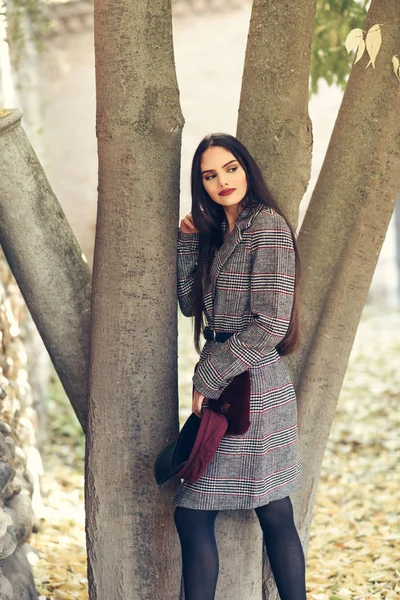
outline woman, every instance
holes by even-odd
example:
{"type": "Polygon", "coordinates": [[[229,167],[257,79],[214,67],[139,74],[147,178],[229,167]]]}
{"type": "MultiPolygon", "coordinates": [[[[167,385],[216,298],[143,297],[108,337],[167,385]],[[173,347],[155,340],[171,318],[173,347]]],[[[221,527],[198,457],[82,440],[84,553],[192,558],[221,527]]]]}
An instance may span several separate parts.
{"type": "Polygon", "coordinates": [[[200,417],[207,398],[218,398],[235,375],[249,370],[251,385],[250,408],[250,427],[244,435],[224,435],[206,472],[193,485],[183,480],[175,495],[175,522],[181,542],[185,600],[210,600],[214,598],[218,574],[218,554],[214,533],[214,523],[219,510],[254,508],[259,519],[269,559],[281,600],[302,600],[306,599],[304,554],[293,519],[293,512],[289,494],[299,486],[301,470],[297,433],[297,412],[295,390],[280,356],[293,351],[299,342],[296,294],[300,263],[294,234],[267,188],[257,164],[243,145],[235,137],[225,134],[210,134],[203,139],[195,153],[192,166],[192,212],[181,221],[178,236],[178,301],[183,314],[194,317],[195,346],[200,352],[200,337],[205,321],[214,339],[214,333],[228,332],[232,334],[225,342],[205,341],[193,379],[192,411],[200,417]]]}

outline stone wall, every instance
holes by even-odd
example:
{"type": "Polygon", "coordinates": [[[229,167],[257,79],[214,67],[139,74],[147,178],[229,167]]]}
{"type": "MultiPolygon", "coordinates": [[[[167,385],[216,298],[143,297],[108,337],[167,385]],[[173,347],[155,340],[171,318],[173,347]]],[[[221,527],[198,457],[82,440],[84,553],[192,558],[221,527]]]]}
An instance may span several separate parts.
{"type": "Polygon", "coordinates": [[[39,478],[42,468],[41,458],[36,446],[36,431],[38,424],[38,412],[35,407],[27,369],[26,332],[27,308],[2,253],[0,251],[0,567],[1,571],[0,584],[0,597],[5,599],[24,600],[36,599],[37,595],[31,571],[25,553],[33,528],[37,526],[41,504],[39,478]]]}

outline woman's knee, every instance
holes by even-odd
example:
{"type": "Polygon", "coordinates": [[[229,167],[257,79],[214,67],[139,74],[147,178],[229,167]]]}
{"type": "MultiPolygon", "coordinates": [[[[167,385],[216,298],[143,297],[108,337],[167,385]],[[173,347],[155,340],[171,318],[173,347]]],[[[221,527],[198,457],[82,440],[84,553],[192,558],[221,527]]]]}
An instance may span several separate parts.
{"type": "Polygon", "coordinates": [[[178,532],[183,531],[192,531],[195,529],[203,530],[213,527],[218,511],[205,511],[177,506],[174,512],[174,521],[178,532]]]}
{"type": "Polygon", "coordinates": [[[262,528],[278,528],[289,522],[293,522],[293,508],[289,496],[282,499],[271,501],[267,504],[256,508],[255,511],[259,519],[262,528]]]}
{"type": "Polygon", "coordinates": [[[180,528],[181,529],[187,524],[190,519],[188,519],[189,515],[187,514],[187,510],[191,510],[178,506],[176,506],[174,513],[174,519],[175,525],[179,532],[180,528]]]}

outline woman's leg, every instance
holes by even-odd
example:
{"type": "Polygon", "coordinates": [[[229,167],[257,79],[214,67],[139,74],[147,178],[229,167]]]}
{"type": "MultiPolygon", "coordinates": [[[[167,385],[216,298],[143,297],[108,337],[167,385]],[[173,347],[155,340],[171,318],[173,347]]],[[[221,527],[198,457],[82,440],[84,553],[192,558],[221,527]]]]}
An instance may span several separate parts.
{"type": "Polygon", "coordinates": [[[255,509],[261,526],[268,556],[277,587],[281,600],[306,600],[305,563],[304,555],[300,539],[294,523],[292,505],[289,497],[269,502],[268,504],[255,509]]]}
{"type": "Polygon", "coordinates": [[[185,594],[185,600],[214,600],[219,568],[218,553],[214,531],[214,524],[218,511],[191,509],[177,506],[175,510],[174,518],[181,544],[182,556],[182,566],[185,594]]]}

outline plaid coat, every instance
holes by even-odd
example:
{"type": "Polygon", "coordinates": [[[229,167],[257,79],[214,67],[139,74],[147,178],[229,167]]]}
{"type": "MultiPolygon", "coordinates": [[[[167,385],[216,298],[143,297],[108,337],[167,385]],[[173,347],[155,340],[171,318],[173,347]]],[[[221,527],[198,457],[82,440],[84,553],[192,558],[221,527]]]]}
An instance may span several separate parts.
{"type": "MultiPolygon", "coordinates": [[[[218,398],[234,376],[248,369],[251,381],[250,414],[251,426],[245,434],[236,436],[224,435],[216,453],[206,471],[196,483],[190,484],[182,480],[172,501],[179,506],[205,510],[226,509],[250,509],[287,496],[300,485],[301,463],[297,433],[297,408],[295,391],[284,364],[275,347],[284,337],[290,323],[295,279],[295,256],[291,234],[285,220],[270,207],[260,205],[252,214],[248,208],[243,209],[232,231],[214,256],[209,278],[203,277],[204,309],[208,325],[217,331],[236,332],[226,343],[206,342],[201,353],[197,370],[193,378],[194,387],[207,398],[218,398]]],[[[192,288],[199,246],[199,234],[185,234],[178,231],[178,301],[183,314],[190,316],[192,297],[192,288]]],[[[226,229],[226,218],[221,228],[226,229]]]]}

